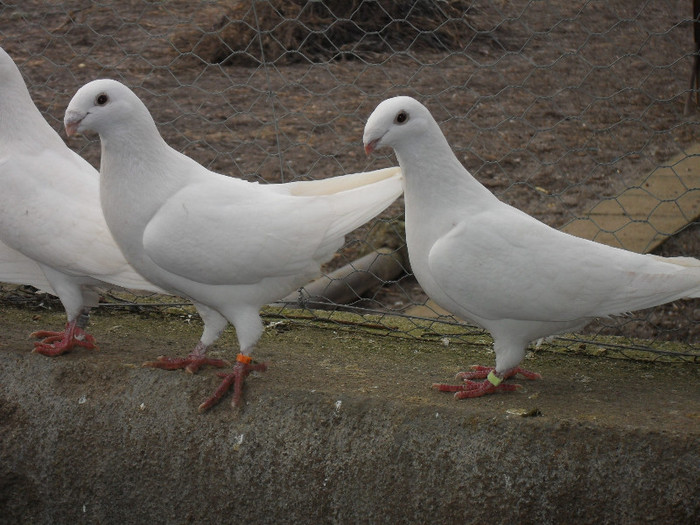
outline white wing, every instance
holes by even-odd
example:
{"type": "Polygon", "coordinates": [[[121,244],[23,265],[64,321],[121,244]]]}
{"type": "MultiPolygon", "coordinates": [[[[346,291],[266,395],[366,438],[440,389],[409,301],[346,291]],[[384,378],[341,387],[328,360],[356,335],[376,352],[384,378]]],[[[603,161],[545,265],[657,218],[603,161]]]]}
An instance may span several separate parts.
{"type": "Polygon", "coordinates": [[[26,284],[31,285],[45,292],[55,295],[54,291],[43,272],[37,263],[1,242],[0,243],[0,281],[15,284],[26,284]]]}
{"type": "Polygon", "coordinates": [[[99,174],[81,157],[65,147],[61,149],[40,149],[35,152],[8,151],[0,160],[0,176],[3,181],[3,190],[0,194],[0,205],[3,211],[0,217],[0,240],[27,257],[69,275],[90,277],[123,287],[159,291],[131,268],[116,245],[108,229],[99,205],[99,174]]]}
{"type": "Polygon", "coordinates": [[[504,204],[461,222],[433,245],[429,255],[429,264],[432,275],[446,295],[472,312],[487,319],[511,319],[541,321],[564,321],[625,313],[681,298],[700,296],[700,268],[686,259],[676,260],[638,254],[575,237],[551,228],[522,212],[504,204]]]}
{"type": "Polygon", "coordinates": [[[147,255],[162,268],[195,281],[210,284],[251,284],[266,278],[316,273],[320,262],[342,246],[344,235],[383,210],[402,192],[400,171],[395,168],[375,173],[374,178],[360,173],[353,179],[338,181],[266,185],[254,184],[226,177],[213,178],[201,183],[188,185],[167,201],[148,224],[143,239],[147,255]]]}

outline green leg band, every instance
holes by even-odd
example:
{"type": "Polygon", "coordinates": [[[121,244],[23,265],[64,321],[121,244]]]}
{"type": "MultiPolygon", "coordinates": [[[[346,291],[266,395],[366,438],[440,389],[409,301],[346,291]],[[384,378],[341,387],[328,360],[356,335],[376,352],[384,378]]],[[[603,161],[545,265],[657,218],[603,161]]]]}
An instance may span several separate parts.
{"type": "Polygon", "coordinates": [[[496,387],[500,385],[503,380],[502,378],[497,377],[493,370],[488,374],[487,379],[492,385],[496,387]]]}

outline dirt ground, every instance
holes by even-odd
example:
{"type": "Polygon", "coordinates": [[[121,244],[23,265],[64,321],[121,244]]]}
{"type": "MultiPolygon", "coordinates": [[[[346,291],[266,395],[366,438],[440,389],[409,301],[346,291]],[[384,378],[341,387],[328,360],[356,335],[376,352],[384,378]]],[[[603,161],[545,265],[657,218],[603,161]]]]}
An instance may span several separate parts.
{"type": "MultiPolygon", "coordinates": [[[[602,197],[611,196],[698,139],[697,117],[683,118],[693,46],[689,11],[682,0],[642,6],[630,0],[607,6],[581,6],[565,2],[550,2],[546,7],[523,1],[517,16],[475,1],[466,21],[464,32],[491,31],[474,36],[464,50],[438,53],[432,48],[420,47],[392,56],[370,53],[357,59],[288,63],[283,61],[263,67],[211,64],[211,57],[196,55],[199,40],[215,37],[227,3],[192,2],[144,3],[138,0],[118,4],[71,1],[52,6],[30,0],[21,4],[4,3],[0,13],[0,38],[27,78],[35,102],[59,131],[66,103],[83,83],[98,77],[116,77],[134,88],[151,109],[165,139],[214,170],[237,176],[275,181],[300,177],[326,177],[341,171],[357,171],[392,159],[366,159],[360,146],[364,121],[379,101],[397,94],[412,94],[427,102],[466,166],[486,185],[508,201],[554,225],[561,225],[602,197]]],[[[72,143],[97,165],[99,149],[78,138],[72,143]]]]}
{"type": "MultiPolygon", "coordinates": [[[[432,382],[451,382],[455,372],[475,363],[491,364],[493,357],[483,337],[468,344],[410,340],[345,326],[271,320],[254,356],[269,363],[269,371],[248,378],[242,411],[234,413],[227,398],[202,416],[195,409],[219,383],[214,371],[206,368],[195,375],[142,368],[141,363],[163,352],[179,356],[198,341],[200,323],[162,314],[94,314],[90,328],[101,346],[98,351],[76,351],[55,359],[30,353],[29,331],[63,325],[62,315],[7,308],[0,320],[0,506],[4,523],[246,522],[265,523],[405,523],[483,521],[496,513],[503,522],[540,523],[691,523],[700,518],[700,371],[696,364],[654,363],[565,354],[545,346],[530,354],[523,365],[544,375],[540,381],[519,380],[521,390],[462,402],[430,388],[432,382]]],[[[211,355],[230,359],[235,354],[235,338],[228,330],[211,355]]]]}

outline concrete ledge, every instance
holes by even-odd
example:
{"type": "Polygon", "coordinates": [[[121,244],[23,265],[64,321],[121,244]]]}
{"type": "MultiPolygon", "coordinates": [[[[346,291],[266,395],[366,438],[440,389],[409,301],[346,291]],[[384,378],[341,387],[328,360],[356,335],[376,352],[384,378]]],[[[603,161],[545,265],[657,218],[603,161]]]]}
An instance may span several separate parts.
{"type": "MultiPolygon", "coordinates": [[[[98,352],[79,351],[52,359],[31,353],[26,335],[34,329],[63,326],[62,315],[4,309],[0,327],[0,504],[3,523],[457,523],[484,521],[492,523],[687,523],[700,521],[700,370],[696,364],[647,363],[536,352],[524,364],[544,375],[543,381],[524,382],[520,391],[461,402],[429,388],[433,381],[449,381],[455,372],[473,363],[492,364],[486,345],[448,345],[377,336],[356,330],[326,329],[288,322],[266,330],[256,357],[271,362],[267,373],[248,379],[245,408],[235,414],[226,401],[200,416],[195,407],[219,384],[211,369],[195,375],[140,368],[140,363],[161,353],[185,354],[199,337],[199,324],[170,317],[105,314],[93,316],[91,330],[102,346],[98,352]]],[[[233,334],[227,334],[214,354],[233,357],[233,334]]]]}

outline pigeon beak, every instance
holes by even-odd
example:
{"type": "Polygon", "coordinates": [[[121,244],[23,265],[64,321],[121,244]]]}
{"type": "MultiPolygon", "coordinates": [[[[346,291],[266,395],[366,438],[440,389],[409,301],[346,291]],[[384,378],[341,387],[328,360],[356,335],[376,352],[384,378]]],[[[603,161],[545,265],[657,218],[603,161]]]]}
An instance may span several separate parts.
{"type": "Polygon", "coordinates": [[[376,148],[381,139],[381,137],[380,137],[373,140],[372,140],[364,145],[364,149],[367,156],[369,156],[376,148]]]}
{"type": "Polygon", "coordinates": [[[76,134],[81,123],[84,117],[79,114],[74,112],[66,114],[64,121],[64,125],[66,132],[67,136],[70,137],[76,134]]]}

